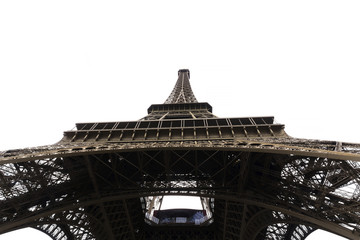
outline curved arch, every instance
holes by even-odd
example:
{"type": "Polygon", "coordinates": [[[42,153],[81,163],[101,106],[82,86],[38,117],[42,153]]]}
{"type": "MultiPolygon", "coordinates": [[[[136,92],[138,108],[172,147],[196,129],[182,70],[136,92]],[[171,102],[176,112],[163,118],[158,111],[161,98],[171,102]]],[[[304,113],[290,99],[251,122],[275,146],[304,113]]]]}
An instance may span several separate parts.
{"type": "MultiPolygon", "coordinates": [[[[64,198],[59,202],[52,202],[47,206],[33,212],[33,217],[27,214],[18,218],[18,223],[12,222],[14,224],[19,224],[22,220],[25,226],[32,217],[34,221],[41,216],[46,217],[44,214],[51,214],[55,211],[61,211],[62,207],[70,209],[77,208],[94,204],[100,204],[109,201],[114,201],[132,198],[137,198],[142,196],[167,195],[201,196],[234,201],[244,204],[254,205],[271,210],[282,212],[294,217],[313,224],[320,228],[326,229],[329,231],[333,231],[349,238],[353,238],[357,235],[344,227],[330,221],[325,215],[315,216],[316,212],[311,210],[309,207],[313,207],[314,205],[311,199],[306,199],[306,194],[299,199],[304,201],[304,205],[308,205],[303,208],[298,204],[292,204],[288,205],[284,202],[292,197],[298,197],[298,194],[288,189],[282,190],[281,194],[284,194],[284,198],[279,199],[279,195],[273,194],[271,198],[267,198],[271,195],[264,195],[259,192],[259,195],[249,195],[241,194],[232,188],[229,192],[224,190],[220,191],[209,186],[200,188],[176,188],[172,187],[166,188],[163,186],[157,188],[150,184],[148,185],[149,189],[145,189],[129,178],[137,188],[133,191],[123,192],[125,191],[111,192],[102,192],[100,198],[96,199],[90,196],[79,196],[78,194],[68,198],[64,198]]],[[[295,185],[290,180],[290,187],[305,187],[303,193],[314,188],[307,188],[307,186],[295,185]]],[[[271,177],[276,177],[275,180],[282,180],[279,174],[275,175],[270,171],[271,177]]],[[[266,171],[265,167],[260,164],[256,167],[262,168],[258,172],[263,172],[263,167],[266,171]]],[[[157,161],[156,156],[149,155],[149,159],[157,161]]],[[[185,158],[186,153],[177,156],[181,159],[185,158]]],[[[276,182],[272,187],[277,187],[279,186],[276,182]]],[[[263,194],[272,194],[269,190],[263,194]]],[[[102,161],[105,159],[99,157],[97,160],[102,161]]],[[[341,199],[347,204],[346,198],[341,199]]],[[[261,180],[266,183],[267,178],[261,180]]],[[[191,163],[186,167],[191,168],[191,163]]],[[[9,229],[9,224],[4,227],[9,229]]],[[[239,159],[233,158],[234,162],[239,159]]],[[[189,159],[183,160],[188,163],[189,159]]],[[[154,174],[151,178],[156,179],[154,174]]],[[[299,174],[306,174],[300,171],[299,174]]],[[[20,225],[13,225],[15,228],[20,225]]],[[[158,153],[162,151],[153,151],[158,153]]],[[[233,168],[237,170],[239,168],[233,168]]],[[[278,171],[274,173],[280,173],[278,171]]]]}
{"type": "Polygon", "coordinates": [[[83,228],[78,226],[74,227],[74,225],[70,226],[62,224],[51,223],[49,224],[45,224],[39,225],[33,228],[43,232],[54,240],[70,240],[74,239],[73,232],[78,231],[76,232],[81,232],[82,236],[82,238],[86,237],[86,239],[95,239],[90,232],[87,231],[83,228]]]}
{"type": "Polygon", "coordinates": [[[285,239],[294,239],[290,237],[296,237],[296,239],[304,239],[316,229],[308,224],[304,225],[300,219],[296,219],[280,213],[265,209],[252,216],[247,225],[246,230],[243,234],[243,239],[254,239],[258,238],[259,234],[265,234],[264,239],[269,235],[276,234],[277,237],[279,234],[283,234],[284,237],[288,237],[285,239]],[[252,228],[250,227],[255,226],[252,228]]]}
{"type": "Polygon", "coordinates": [[[334,151],[335,146],[325,141],[319,141],[313,144],[320,146],[312,148],[304,147],[301,139],[291,138],[280,139],[276,142],[269,142],[260,140],[256,142],[244,139],[229,140],[225,146],[221,141],[213,140],[197,140],[197,145],[189,144],[185,141],[178,142],[174,141],[169,141],[159,142],[155,145],[144,142],[135,142],[131,145],[127,142],[96,143],[92,142],[88,143],[79,143],[77,147],[65,144],[55,144],[43,149],[37,149],[37,153],[29,152],[25,152],[8,156],[0,156],[0,160],[2,164],[30,161],[49,158],[60,157],[65,157],[96,154],[130,151],[167,150],[197,150],[212,150],[233,151],[256,152],[279,154],[292,154],[301,156],[329,158],[339,160],[350,160],[360,162],[360,146],[348,144],[350,149],[355,147],[356,151],[334,151]]]}
{"type": "Polygon", "coordinates": [[[317,229],[307,236],[308,237],[304,239],[307,240],[316,240],[322,238],[329,240],[346,240],[346,238],[340,236],[330,232],[324,230],[318,229],[317,229]]]}
{"type": "Polygon", "coordinates": [[[51,237],[46,233],[38,229],[32,227],[28,227],[26,228],[18,229],[13,231],[2,234],[1,235],[1,239],[4,240],[24,239],[46,239],[53,240],[53,238],[51,237]]]}
{"type": "Polygon", "coordinates": [[[58,225],[54,224],[44,224],[44,225],[32,227],[44,233],[52,239],[61,240],[65,239],[63,240],[71,239],[71,235],[65,230],[58,225]]]}
{"type": "MultiPolygon", "coordinates": [[[[146,194],[143,192],[124,195],[116,195],[105,197],[95,200],[89,200],[82,202],[78,203],[70,202],[57,208],[53,208],[49,210],[33,216],[24,218],[16,222],[12,222],[4,224],[0,227],[0,231],[4,232],[11,229],[24,225],[28,226],[27,225],[32,222],[39,218],[48,216],[54,213],[95,204],[102,202],[114,201],[126,199],[130,199],[136,197],[146,196],[151,195],[178,195],[191,196],[210,197],[214,197],[218,199],[230,200],[236,202],[240,202],[245,204],[258,206],[269,210],[274,211],[280,212],[288,215],[297,219],[301,219],[302,222],[306,222],[317,227],[337,234],[351,239],[358,239],[359,236],[354,232],[348,229],[337,224],[321,220],[315,218],[301,213],[301,210],[296,212],[290,209],[285,206],[272,205],[264,202],[260,199],[242,196],[226,195],[219,195],[215,196],[211,194],[193,193],[167,193],[164,191],[160,192],[149,192],[146,194]]],[[[86,199],[86,196],[83,197],[86,199]]]]}

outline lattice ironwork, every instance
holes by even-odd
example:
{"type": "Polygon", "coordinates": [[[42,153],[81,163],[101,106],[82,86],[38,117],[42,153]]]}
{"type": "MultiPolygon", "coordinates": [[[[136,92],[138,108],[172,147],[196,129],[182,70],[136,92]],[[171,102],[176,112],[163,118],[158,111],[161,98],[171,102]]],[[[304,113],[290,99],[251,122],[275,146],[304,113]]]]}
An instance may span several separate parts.
{"type": "Polygon", "coordinates": [[[164,103],[165,104],[189,103],[197,103],[196,97],[195,96],[191,88],[190,81],[189,82],[190,76],[190,71],[186,69],[182,69],[178,71],[178,79],[174,88],[170,95],[164,103]]]}
{"type": "MultiPolygon", "coordinates": [[[[317,229],[323,229],[351,239],[359,239],[360,223],[360,145],[333,141],[323,141],[291,138],[284,132],[284,125],[274,123],[273,117],[231,118],[218,118],[213,115],[210,104],[196,102],[195,97],[187,102],[175,103],[176,94],[180,97],[188,95],[190,87],[182,95],[179,80],[168,100],[172,103],[153,105],[149,108],[149,115],[139,121],[98,123],[77,123],[75,131],[66,131],[62,140],[54,145],[6,151],[0,154],[0,233],[27,227],[37,228],[57,240],[74,239],[282,239],[301,240],[317,229]],[[207,200],[211,218],[206,224],[193,225],[181,224],[156,224],[147,219],[151,199],[168,195],[198,196],[207,200]]],[[[179,79],[188,83],[189,72],[181,69],[179,79]]]]}

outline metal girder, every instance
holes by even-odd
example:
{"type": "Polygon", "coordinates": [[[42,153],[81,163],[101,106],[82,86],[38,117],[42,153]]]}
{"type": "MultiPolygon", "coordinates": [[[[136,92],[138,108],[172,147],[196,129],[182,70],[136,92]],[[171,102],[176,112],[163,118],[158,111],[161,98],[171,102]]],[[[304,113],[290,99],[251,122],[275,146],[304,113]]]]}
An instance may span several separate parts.
{"type": "MultiPolygon", "coordinates": [[[[96,197],[96,198],[100,199],[101,197],[98,184],[94,173],[91,161],[89,160],[89,156],[84,156],[90,178],[93,185],[96,197]]],[[[99,201],[100,209],[101,209],[102,217],[104,221],[104,226],[108,235],[110,240],[115,240],[115,237],[113,233],[112,228],[109,221],[107,213],[104,207],[103,202],[99,201]]]]}
{"type": "Polygon", "coordinates": [[[74,239],[277,239],[303,239],[316,229],[323,229],[351,239],[360,239],[360,144],[291,138],[287,135],[282,124],[276,124],[273,117],[220,118],[212,114],[212,107],[207,103],[198,103],[191,89],[188,70],[180,70],[178,80],[166,103],[152,105],[148,110],[149,115],[137,121],[94,123],[77,123],[75,131],[66,131],[62,140],[54,145],[0,152],[0,233],[29,226],[39,229],[57,240],[74,239]],[[146,221],[145,214],[151,212],[149,201],[168,195],[198,196],[210,203],[211,218],[206,225],[162,225],[146,221]]]}
{"type": "Polygon", "coordinates": [[[134,230],[132,222],[130,218],[129,212],[126,201],[123,198],[122,202],[125,210],[126,216],[126,217],[128,221],[129,226],[132,239],[135,240],[136,240],[134,233],[134,230]]]}
{"type": "MultiPolygon", "coordinates": [[[[72,157],[69,161],[65,158],[60,165],[70,161],[77,167],[72,166],[68,169],[80,169],[71,174],[73,180],[78,181],[90,173],[90,183],[95,191],[95,198],[91,201],[91,195],[82,195],[68,200],[64,199],[58,206],[66,206],[67,201],[68,208],[54,206],[45,212],[39,207],[39,213],[32,216],[21,218],[11,224],[3,224],[0,228],[1,232],[24,225],[28,224],[40,218],[69,210],[92,205],[102,205],[107,202],[138,198],[143,196],[170,195],[190,195],[214,198],[216,202],[222,199],[226,201],[238,202],[245,206],[256,206],[285,214],[304,221],[315,226],[335,232],[343,236],[355,239],[356,234],[337,224],[319,219],[329,217],[329,215],[340,214],[339,224],[347,218],[357,219],[357,215],[352,216],[360,207],[357,201],[342,197],[335,192],[337,188],[351,184],[358,184],[356,177],[360,170],[356,165],[350,165],[343,161],[285,155],[275,155],[259,153],[254,153],[250,156],[246,152],[196,151],[196,154],[187,150],[176,151],[172,150],[166,152],[169,157],[163,158],[164,150],[159,151],[145,151],[140,154],[135,152],[95,155],[84,157],[72,157]],[[170,182],[176,180],[177,171],[181,172],[185,169],[199,184],[202,176],[206,173],[205,180],[209,182],[206,193],[204,184],[181,188],[165,184],[148,185],[145,189],[138,181],[144,181],[144,175],[148,176],[147,181],[164,181],[170,182]],[[234,177],[239,180],[244,168],[249,170],[247,178],[248,187],[246,191],[238,192],[238,186],[231,187],[234,177]],[[117,186],[123,188],[122,181],[132,184],[128,190],[120,190],[114,191],[109,195],[106,188],[117,186]],[[327,207],[321,218],[310,206],[324,205],[324,201],[332,204],[323,206],[327,207]],[[279,189],[279,193],[272,195],[263,191],[263,185],[270,189],[279,189]],[[96,171],[88,164],[91,159],[96,162],[96,171]],[[307,210],[297,203],[311,204],[307,210]],[[84,172],[80,170],[82,165],[89,170],[84,172]],[[316,199],[311,196],[313,191],[317,192],[316,199]],[[164,173],[166,177],[162,180],[159,173],[164,173]],[[220,190],[224,185],[232,188],[220,190]],[[254,166],[250,168],[245,166],[250,163],[254,166]],[[249,191],[255,192],[254,196],[249,195],[249,191]],[[134,170],[128,172],[130,165],[134,170]],[[108,182],[113,182],[112,186],[108,186],[108,182]],[[256,190],[257,184],[261,188],[256,190]],[[297,191],[290,191],[290,187],[297,191]],[[154,169],[154,164],[159,167],[154,169]],[[104,178],[110,179],[104,182],[104,178]],[[99,179],[102,183],[100,188],[99,179]],[[172,161],[167,163],[163,161],[172,161]],[[278,165],[282,167],[274,167],[278,165]]],[[[8,205],[11,210],[12,202],[19,204],[21,196],[9,195],[8,205]]],[[[37,171],[39,176],[44,174],[42,162],[38,162],[37,171]]],[[[240,217],[239,231],[244,231],[244,219],[240,217]]],[[[61,163],[55,159],[48,161],[45,167],[52,171],[58,167],[47,168],[51,161],[61,163]]],[[[7,170],[20,171],[20,168],[15,168],[8,166],[7,170]]],[[[59,189],[70,191],[69,183],[67,188],[62,188],[60,184],[59,189]]],[[[13,191],[9,185],[6,191],[13,191]]],[[[225,224],[222,229],[227,229],[225,224]]]]}
{"type": "Polygon", "coordinates": [[[302,156],[328,158],[340,160],[345,160],[360,161],[360,144],[342,143],[342,151],[334,151],[336,142],[320,141],[310,141],[306,144],[305,139],[285,138],[276,138],[274,139],[261,139],[235,140],[231,139],[215,140],[195,140],[173,141],[159,141],[155,143],[151,141],[135,142],[125,142],[109,143],[95,142],[70,144],[66,143],[47,146],[32,149],[20,150],[14,150],[10,152],[3,152],[0,156],[0,164],[31,161],[33,160],[50,158],[76,156],[82,155],[108,153],[130,151],[157,150],[162,149],[166,150],[173,149],[192,149],[190,150],[202,149],[228,151],[257,152],[280,154],[288,154],[302,156]]]}

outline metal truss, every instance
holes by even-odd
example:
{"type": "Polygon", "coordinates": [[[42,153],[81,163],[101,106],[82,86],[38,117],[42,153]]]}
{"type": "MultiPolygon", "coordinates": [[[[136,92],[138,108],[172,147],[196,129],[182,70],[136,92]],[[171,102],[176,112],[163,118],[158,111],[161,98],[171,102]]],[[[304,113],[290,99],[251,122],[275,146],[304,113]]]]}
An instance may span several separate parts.
{"type": "Polygon", "coordinates": [[[315,229],[321,228],[352,239],[358,239],[360,209],[359,202],[360,195],[359,180],[360,167],[356,162],[285,154],[273,154],[257,152],[189,150],[160,150],[117,152],[100,154],[90,154],[2,164],[1,169],[1,220],[0,231],[4,232],[28,226],[39,228],[56,239],[90,239],[149,239],[152,231],[156,232],[155,236],[169,237],[171,233],[184,231],[175,227],[171,232],[168,228],[151,228],[144,223],[145,205],[141,205],[141,197],[163,195],[183,195],[209,197],[214,199],[214,223],[209,227],[199,228],[193,227],[186,231],[199,232],[199,240],[205,234],[220,239],[303,239],[315,229]],[[177,183],[185,180],[194,182],[192,186],[182,187],[177,183]]]}
{"type": "Polygon", "coordinates": [[[185,103],[193,103],[197,102],[195,95],[193,93],[191,88],[189,78],[190,80],[190,74],[189,70],[185,69],[181,69],[178,73],[179,78],[178,79],[174,88],[170,95],[167,99],[164,104],[185,103]]]}
{"type": "Polygon", "coordinates": [[[206,103],[197,103],[190,88],[188,71],[180,70],[178,81],[166,104],[149,107],[149,115],[141,120],[132,122],[78,123],[76,130],[65,132],[62,140],[57,144],[26,149],[11,150],[0,153],[0,234],[17,229],[32,227],[40,230],[57,240],[78,239],[245,239],[255,240],[270,239],[303,240],[316,229],[323,229],[350,239],[360,239],[360,145],[347,143],[292,138],[287,135],[282,124],[275,124],[272,117],[240,118],[218,118],[214,116],[210,105],[206,103]],[[145,217],[150,207],[149,200],[168,195],[197,196],[208,200],[212,218],[206,225],[163,225],[149,224],[145,217]]]}

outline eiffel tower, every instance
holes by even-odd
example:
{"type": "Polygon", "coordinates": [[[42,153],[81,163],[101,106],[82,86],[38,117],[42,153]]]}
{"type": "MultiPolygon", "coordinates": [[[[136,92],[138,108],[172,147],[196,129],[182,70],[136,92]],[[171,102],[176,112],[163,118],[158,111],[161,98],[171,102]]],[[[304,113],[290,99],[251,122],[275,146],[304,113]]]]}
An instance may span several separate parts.
{"type": "Polygon", "coordinates": [[[255,117],[225,118],[214,116],[210,103],[197,101],[190,85],[190,71],[183,69],[178,72],[176,85],[164,104],[153,104],[148,109],[148,115],[137,121],[77,123],[75,130],[65,131],[62,139],[56,144],[32,148],[9,150],[0,153],[0,234],[27,227],[37,228],[55,240],[78,239],[239,239],[282,239],[301,240],[317,229],[322,229],[350,239],[360,239],[360,144],[292,138],[284,130],[284,125],[275,123],[273,116],[255,117]],[[162,203],[167,196],[196,196],[201,204],[201,209],[161,209],[162,203]]]}

